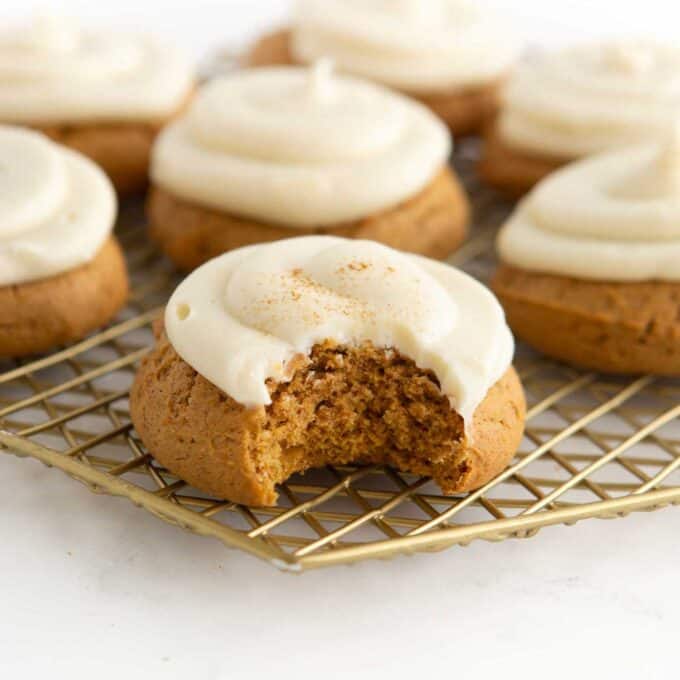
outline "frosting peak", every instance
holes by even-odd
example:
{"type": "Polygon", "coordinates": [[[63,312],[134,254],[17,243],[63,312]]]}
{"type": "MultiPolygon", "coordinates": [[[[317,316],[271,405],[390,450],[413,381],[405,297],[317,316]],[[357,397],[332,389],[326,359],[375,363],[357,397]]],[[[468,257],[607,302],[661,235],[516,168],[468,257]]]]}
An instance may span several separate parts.
{"type": "Polygon", "coordinates": [[[501,137],[511,146],[535,153],[566,158],[576,158],[607,150],[658,139],[680,115],[680,48],[642,40],[580,45],[545,56],[521,65],[510,80],[505,95],[505,105],[498,123],[501,137]]]}
{"type": "Polygon", "coordinates": [[[76,267],[92,259],[112,231],[116,209],[116,199],[109,180],[95,164],[78,154],[57,145],[42,135],[20,128],[0,125],[0,286],[12,285],[47,277],[76,267]]]}
{"type": "Polygon", "coordinates": [[[193,272],[177,289],[168,303],[165,317],[167,333],[175,349],[192,367],[238,402],[250,407],[271,403],[266,380],[290,380],[289,362],[298,355],[308,355],[315,344],[328,340],[351,346],[368,340],[378,347],[394,348],[415,361],[420,367],[433,370],[453,407],[468,421],[488,390],[510,366],[514,345],[498,302],[480,283],[447,265],[397,251],[372,242],[326,237],[303,237],[236,250],[212,260],[193,272]]]}
{"type": "Polygon", "coordinates": [[[334,62],[326,57],[317,61],[309,70],[308,83],[308,91],[313,100],[320,102],[326,101],[332,97],[335,92],[333,76],[334,66],[334,62]]]}
{"type": "Polygon", "coordinates": [[[596,156],[570,165],[548,177],[523,201],[500,233],[498,245],[502,259],[521,268],[597,280],[630,281],[658,279],[680,281],[680,147],[678,135],[675,131],[664,143],[633,147],[596,156]]]}
{"type": "Polygon", "coordinates": [[[502,26],[488,10],[463,0],[298,0],[295,6],[291,48],[297,60],[308,63],[325,56],[333,58],[341,69],[410,92],[430,92],[471,85],[484,84],[501,76],[511,65],[517,54],[517,45],[507,26],[502,26]]]}
{"type": "Polygon", "coordinates": [[[0,33],[0,120],[26,124],[111,120],[155,120],[173,113],[180,105],[191,87],[192,75],[188,60],[174,50],[160,45],[147,37],[87,30],[80,27],[75,21],[50,15],[36,17],[32,23],[8,28],[0,33]]]}
{"type": "Polygon", "coordinates": [[[393,206],[423,190],[446,162],[451,146],[450,136],[444,125],[424,107],[401,96],[366,82],[332,74],[329,62],[321,62],[310,69],[295,67],[253,69],[213,81],[201,90],[185,117],[166,128],[160,135],[153,153],[152,176],[157,184],[190,201],[256,219],[296,227],[327,225],[358,219],[393,206]]]}

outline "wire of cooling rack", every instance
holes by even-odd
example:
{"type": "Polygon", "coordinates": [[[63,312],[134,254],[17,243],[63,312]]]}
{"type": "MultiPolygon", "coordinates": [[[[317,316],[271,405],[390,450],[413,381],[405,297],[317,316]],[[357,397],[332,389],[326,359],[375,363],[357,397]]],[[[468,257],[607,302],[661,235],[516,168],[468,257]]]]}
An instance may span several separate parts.
{"type": "MultiPolygon", "coordinates": [[[[0,363],[0,449],[17,455],[35,458],[88,485],[92,491],[125,497],[164,520],[253,554],[284,570],[295,571],[466,544],[475,539],[497,540],[532,536],[542,527],[587,519],[620,517],[637,510],[652,510],[680,502],[680,381],[652,377],[620,378],[580,372],[537,355],[520,344],[516,364],[526,390],[529,406],[526,434],[513,465],[483,489],[461,496],[443,496],[430,480],[381,467],[330,467],[294,477],[280,487],[280,502],[275,508],[250,508],[205,495],[177,479],[150,456],[135,433],[129,417],[128,392],[137,364],[152,344],[151,324],[178,280],[171,267],[147,241],[141,207],[128,204],[122,212],[117,232],[127,254],[133,289],[129,305],[112,326],[82,342],[36,360],[0,363]]],[[[477,146],[472,139],[457,152],[456,165],[474,201],[475,221],[470,240],[450,260],[483,281],[494,268],[492,247],[495,230],[511,207],[477,183],[473,169],[477,146]]]]}

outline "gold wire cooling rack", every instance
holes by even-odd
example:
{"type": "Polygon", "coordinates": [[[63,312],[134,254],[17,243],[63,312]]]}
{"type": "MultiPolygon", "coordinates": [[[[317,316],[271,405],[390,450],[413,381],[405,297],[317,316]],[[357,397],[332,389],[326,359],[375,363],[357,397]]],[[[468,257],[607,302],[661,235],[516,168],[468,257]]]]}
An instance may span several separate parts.
{"type": "MultiPolygon", "coordinates": [[[[212,498],[185,485],[151,458],[134,432],[128,412],[128,391],[136,366],[152,343],[151,325],[177,281],[170,265],[147,243],[141,208],[124,205],[117,233],[126,250],[134,288],[130,302],[116,324],[78,344],[33,361],[0,364],[0,448],[20,456],[33,457],[88,485],[93,492],[124,496],[164,520],[261,557],[280,569],[296,571],[420,551],[434,551],[480,539],[497,540],[534,535],[542,526],[573,523],[590,517],[609,518],[680,503],[680,381],[650,377],[616,378],[577,371],[541,357],[520,345],[516,363],[527,393],[529,412],[525,438],[512,467],[487,486],[473,493],[456,497],[442,496],[430,480],[379,467],[330,467],[293,478],[280,487],[281,497],[278,507],[250,508],[212,498]]],[[[484,280],[493,268],[492,244],[495,230],[510,206],[478,184],[472,168],[477,146],[472,140],[457,155],[456,164],[473,198],[476,214],[471,239],[450,261],[484,280]]]]}

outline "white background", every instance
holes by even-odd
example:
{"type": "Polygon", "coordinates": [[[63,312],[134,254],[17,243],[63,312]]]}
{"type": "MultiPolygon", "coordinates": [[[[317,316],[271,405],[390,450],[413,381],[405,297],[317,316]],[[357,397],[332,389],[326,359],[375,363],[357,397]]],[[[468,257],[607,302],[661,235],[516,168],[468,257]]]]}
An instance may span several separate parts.
{"type": "MultiPolygon", "coordinates": [[[[0,496],[0,678],[188,678],[193,680],[312,677],[382,678],[417,677],[439,671],[438,677],[573,678],[678,678],[680,571],[679,510],[673,509],[614,522],[591,521],[573,528],[547,529],[530,541],[475,544],[443,553],[290,576],[209,540],[182,533],[120,500],[94,496],[74,482],[35,463],[0,455],[0,474],[5,492],[0,496]]],[[[23,0],[0,0],[0,19],[36,8],[69,12],[94,21],[152,28],[183,44],[198,57],[225,41],[244,42],[254,31],[285,15],[286,2],[232,1],[70,0],[36,3],[23,0]]],[[[680,34],[678,3],[668,0],[642,3],[544,0],[498,1],[493,4],[513,10],[529,41],[548,44],[600,33],[651,33],[678,40],[680,34]]]]}

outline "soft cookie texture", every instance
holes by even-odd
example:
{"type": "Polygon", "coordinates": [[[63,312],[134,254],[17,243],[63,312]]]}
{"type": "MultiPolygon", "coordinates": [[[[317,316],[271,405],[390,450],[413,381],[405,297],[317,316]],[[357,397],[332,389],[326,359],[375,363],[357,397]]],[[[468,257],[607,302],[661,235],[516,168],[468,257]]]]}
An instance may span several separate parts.
{"type": "Polygon", "coordinates": [[[81,338],[91,331],[107,323],[125,303],[128,291],[128,281],[125,262],[120,248],[112,234],[117,212],[117,202],[111,182],[97,165],[84,156],[24,127],[0,126],[0,323],[0,357],[15,357],[31,355],[81,338]]]}
{"type": "MultiPolygon", "coordinates": [[[[471,134],[479,131],[492,118],[499,108],[500,94],[503,79],[498,79],[488,85],[480,86],[467,86],[448,91],[424,93],[406,93],[425,104],[437,114],[450,128],[457,135],[471,134]]],[[[290,30],[283,29],[263,36],[253,45],[243,60],[245,66],[254,67],[281,65],[292,65],[297,63],[290,49],[290,30]]]]}
{"type": "Polygon", "coordinates": [[[89,262],[79,267],[51,277],[30,282],[0,287],[0,307],[2,314],[0,325],[0,357],[17,357],[35,354],[78,339],[109,322],[125,303],[128,293],[128,281],[123,254],[115,238],[110,237],[95,257],[89,262]]]}
{"type": "Polygon", "coordinates": [[[532,272],[505,265],[500,268],[491,285],[503,305],[510,325],[516,335],[543,352],[578,367],[605,372],[633,374],[649,373],[670,376],[680,376],[680,283],[655,281],[635,282],[611,282],[582,280],[564,276],[532,272]]]}
{"type": "Polygon", "coordinates": [[[421,193],[396,207],[357,221],[329,227],[295,229],[259,222],[195,205],[157,187],[152,188],[148,201],[148,209],[150,236],[181,270],[191,270],[219,254],[242,246],[296,236],[323,234],[378,241],[398,249],[442,259],[458,248],[466,237],[469,214],[468,200],[458,180],[451,170],[445,168],[421,193]]]}
{"type": "Polygon", "coordinates": [[[544,353],[573,365],[603,372],[634,374],[680,375],[680,211],[678,201],[680,186],[680,129],[676,129],[666,140],[610,151],[571,164],[542,181],[518,206],[502,227],[496,243],[501,264],[492,285],[505,310],[509,324],[516,334],[544,353]]]}
{"type": "Polygon", "coordinates": [[[150,452],[171,471],[201,490],[237,502],[254,506],[273,505],[277,500],[276,485],[295,473],[327,464],[371,463],[392,465],[404,471],[433,476],[445,493],[463,492],[481,486],[503,470],[512,459],[522,435],[526,404],[519,380],[512,368],[493,386],[475,412],[469,436],[465,434],[462,418],[451,408],[433,373],[416,368],[414,362],[393,350],[380,349],[367,342],[355,347],[342,346],[329,341],[315,345],[309,357],[300,356],[290,383],[267,382],[271,405],[245,408],[200,375],[177,354],[158,323],[156,348],[143,360],[131,392],[131,415],[137,431],[150,452]]]}
{"type": "Polygon", "coordinates": [[[446,126],[423,105],[375,83],[334,73],[326,61],[310,67],[286,66],[245,70],[212,81],[200,90],[188,112],[163,130],[154,146],[151,171],[153,187],[149,202],[150,234],[179,267],[188,270],[215,256],[241,246],[299,236],[322,234],[374,240],[400,249],[441,258],[453,251],[465,237],[469,210],[466,195],[448,162],[453,142],[446,126]]]}
{"type": "Polygon", "coordinates": [[[157,325],[157,345],[140,366],[131,394],[131,417],[147,449],[178,476],[202,490],[233,501],[259,506],[276,502],[275,486],[296,472],[329,464],[371,463],[391,465],[406,472],[432,476],[445,493],[462,492],[484,484],[507,465],[519,443],[526,414],[521,386],[511,365],[514,343],[499,302],[474,278],[441,262],[394,250],[376,242],[325,236],[308,236],[246,247],[219,256],[193,272],[178,286],[168,302],[162,326],[157,325]]]}
{"type": "Polygon", "coordinates": [[[478,166],[479,175],[486,183],[501,191],[511,197],[520,197],[549,175],[569,162],[569,160],[550,156],[541,156],[534,153],[513,148],[507,144],[501,139],[496,127],[492,124],[486,127],[481,157],[478,166]]]}

